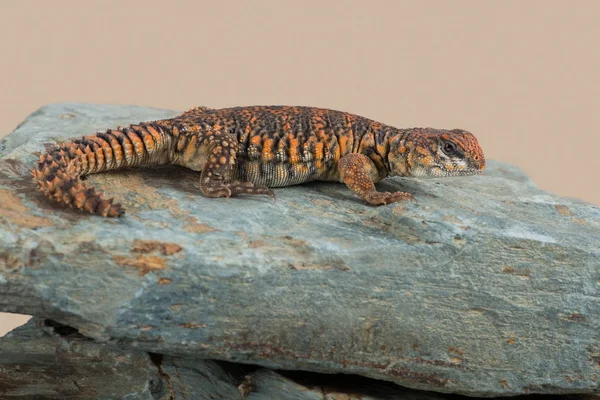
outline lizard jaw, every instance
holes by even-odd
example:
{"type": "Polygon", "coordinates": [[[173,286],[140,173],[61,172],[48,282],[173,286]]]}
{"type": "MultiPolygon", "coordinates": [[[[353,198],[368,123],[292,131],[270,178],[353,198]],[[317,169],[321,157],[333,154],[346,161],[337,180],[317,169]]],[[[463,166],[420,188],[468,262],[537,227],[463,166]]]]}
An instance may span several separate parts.
{"type": "Polygon", "coordinates": [[[415,177],[424,178],[452,177],[455,176],[469,176],[481,174],[484,171],[480,169],[474,169],[454,170],[452,171],[446,170],[438,166],[435,166],[431,168],[425,168],[421,167],[415,168],[411,170],[411,176],[415,177]]]}

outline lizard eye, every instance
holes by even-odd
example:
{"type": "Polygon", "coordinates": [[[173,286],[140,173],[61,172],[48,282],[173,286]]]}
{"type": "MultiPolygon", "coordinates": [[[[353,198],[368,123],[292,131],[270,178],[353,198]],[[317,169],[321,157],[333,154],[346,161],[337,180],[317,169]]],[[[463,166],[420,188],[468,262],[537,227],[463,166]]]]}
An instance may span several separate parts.
{"type": "Polygon", "coordinates": [[[452,155],[456,153],[457,147],[458,146],[454,143],[449,141],[444,141],[442,147],[443,152],[448,155],[452,155]]]}

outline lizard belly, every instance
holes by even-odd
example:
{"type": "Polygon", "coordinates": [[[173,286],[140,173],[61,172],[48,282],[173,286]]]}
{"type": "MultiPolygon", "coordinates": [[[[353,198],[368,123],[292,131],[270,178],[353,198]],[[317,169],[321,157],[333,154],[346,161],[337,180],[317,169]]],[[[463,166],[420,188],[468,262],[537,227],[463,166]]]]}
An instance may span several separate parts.
{"type": "Polygon", "coordinates": [[[234,174],[234,179],[241,182],[248,181],[258,186],[275,187],[281,187],[299,184],[317,180],[338,180],[337,167],[326,169],[317,168],[314,162],[289,163],[272,161],[268,162],[254,160],[250,161],[240,162],[234,174]]]}

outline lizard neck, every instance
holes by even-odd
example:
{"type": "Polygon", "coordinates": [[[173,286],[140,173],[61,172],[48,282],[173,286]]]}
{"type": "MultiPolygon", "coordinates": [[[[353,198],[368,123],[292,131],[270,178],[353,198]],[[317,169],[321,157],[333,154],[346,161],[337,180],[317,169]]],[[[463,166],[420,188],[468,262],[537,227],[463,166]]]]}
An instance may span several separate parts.
{"type": "Polygon", "coordinates": [[[404,140],[407,130],[404,130],[389,126],[383,126],[375,135],[375,148],[382,160],[386,171],[386,176],[393,176],[398,174],[394,172],[394,168],[390,161],[390,157],[391,147],[394,142],[400,140],[404,140]]]}
{"type": "Polygon", "coordinates": [[[414,128],[400,129],[394,128],[385,136],[386,146],[385,161],[388,172],[388,176],[410,176],[410,169],[409,156],[412,146],[412,138],[414,135],[414,128]]]}

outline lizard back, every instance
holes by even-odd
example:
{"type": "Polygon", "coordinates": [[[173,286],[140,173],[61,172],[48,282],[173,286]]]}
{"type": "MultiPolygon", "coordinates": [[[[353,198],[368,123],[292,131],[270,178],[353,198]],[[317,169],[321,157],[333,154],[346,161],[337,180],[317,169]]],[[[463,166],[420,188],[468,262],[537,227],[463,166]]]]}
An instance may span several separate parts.
{"type": "Polygon", "coordinates": [[[372,120],[349,113],[321,108],[295,106],[255,106],[251,107],[237,107],[214,110],[203,108],[196,112],[192,111],[175,120],[175,127],[190,133],[179,136],[175,152],[176,156],[174,162],[199,171],[207,160],[206,144],[208,138],[218,132],[231,135],[239,142],[233,179],[242,182],[248,181],[260,186],[281,187],[316,180],[339,180],[339,174],[335,166],[341,157],[349,153],[361,152],[369,156],[378,164],[384,167],[384,154],[377,151],[376,144],[383,145],[386,134],[395,129],[372,120]]]}

